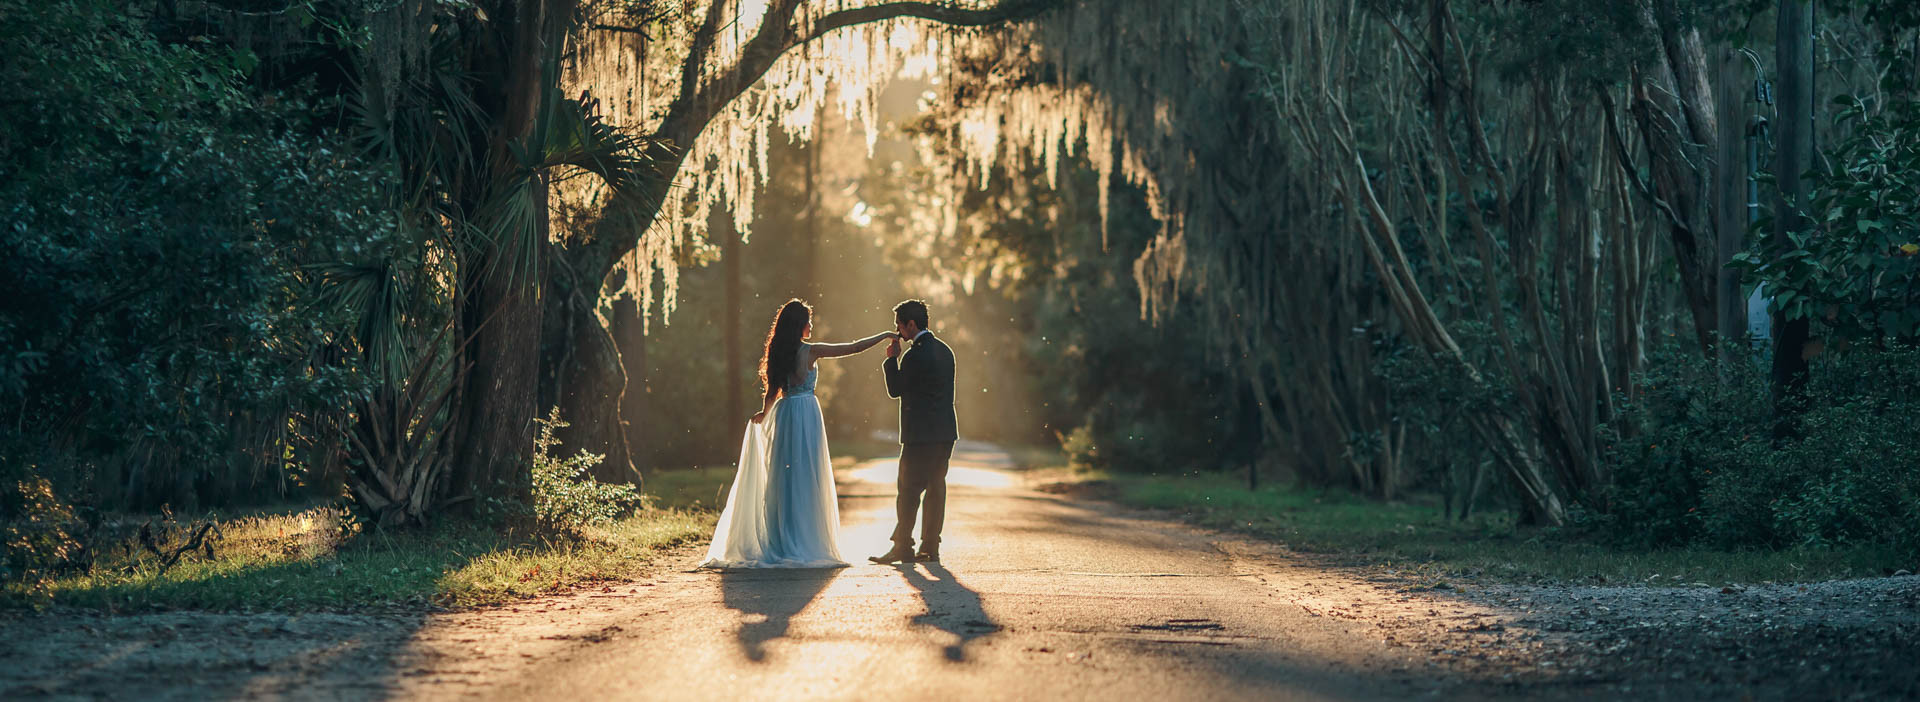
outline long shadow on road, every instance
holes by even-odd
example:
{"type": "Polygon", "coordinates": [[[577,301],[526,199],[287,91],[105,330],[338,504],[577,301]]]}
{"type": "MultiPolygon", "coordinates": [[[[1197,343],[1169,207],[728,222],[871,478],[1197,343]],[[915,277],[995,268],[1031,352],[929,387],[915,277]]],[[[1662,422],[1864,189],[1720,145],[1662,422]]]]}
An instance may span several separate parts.
{"type": "Polygon", "coordinates": [[[842,570],[836,569],[788,569],[730,572],[721,576],[722,599],[725,606],[742,614],[742,623],[736,634],[742,652],[750,661],[761,662],[765,660],[767,643],[786,636],[793,618],[811,604],[842,570]]]}
{"type": "Polygon", "coordinates": [[[959,640],[944,647],[943,652],[948,660],[958,662],[966,660],[965,647],[974,640],[998,631],[1001,627],[993,622],[983,609],[980,596],[959,582],[951,572],[938,563],[919,564],[926,569],[925,575],[912,565],[903,565],[897,568],[909,584],[915,588],[925,603],[927,612],[913,618],[915,624],[932,627],[953,634],[959,640]]]}

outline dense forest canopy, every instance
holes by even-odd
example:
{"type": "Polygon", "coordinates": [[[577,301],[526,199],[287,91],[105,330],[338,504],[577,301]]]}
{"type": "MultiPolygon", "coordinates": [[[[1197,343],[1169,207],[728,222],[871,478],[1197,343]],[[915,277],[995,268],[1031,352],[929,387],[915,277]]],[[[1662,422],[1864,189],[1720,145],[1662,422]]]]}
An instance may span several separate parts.
{"type": "Polygon", "coordinates": [[[1458,515],[1495,502],[1538,524],[1660,524],[1657,540],[1911,541],[1916,497],[1919,442],[1870,429],[1913,418],[1912,343],[1919,334],[1920,12],[1907,3],[1692,0],[1627,2],[984,0],[971,2],[304,0],[290,4],[1,0],[0,185],[8,202],[0,370],[8,519],[44,502],[131,509],[344,495],[379,524],[421,523],[449,510],[524,497],[538,418],[560,409],[559,445],[604,455],[600,478],[627,481],[649,462],[712,461],[711,451],[661,452],[662,436],[733,431],[762,308],[750,295],[925,295],[972,327],[982,393],[961,401],[986,439],[1062,442],[1074,460],[1124,470],[1231,470],[1390,498],[1438,490],[1458,515]],[[1772,311],[1770,336],[1749,340],[1749,299],[1772,311]],[[861,273],[832,279],[824,254],[861,273]]]}

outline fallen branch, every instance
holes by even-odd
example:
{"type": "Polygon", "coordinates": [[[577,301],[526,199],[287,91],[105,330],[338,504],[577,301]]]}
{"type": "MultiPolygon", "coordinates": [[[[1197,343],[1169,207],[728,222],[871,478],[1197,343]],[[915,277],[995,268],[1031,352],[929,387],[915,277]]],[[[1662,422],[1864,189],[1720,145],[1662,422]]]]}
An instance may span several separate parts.
{"type": "Polygon", "coordinates": [[[150,520],[141,526],[138,536],[141,544],[149,551],[160,558],[160,567],[156,575],[162,573],[181,560],[184,555],[195,550],[202,550],[206,559],[210,561],[214,558],[213,541],[207,538],[210,533],[216,538],[223,537],[215,522],[207,522],[198,527],[185,543],[168,551],[159,545],[152,529],[152,521],[150,520]]]}

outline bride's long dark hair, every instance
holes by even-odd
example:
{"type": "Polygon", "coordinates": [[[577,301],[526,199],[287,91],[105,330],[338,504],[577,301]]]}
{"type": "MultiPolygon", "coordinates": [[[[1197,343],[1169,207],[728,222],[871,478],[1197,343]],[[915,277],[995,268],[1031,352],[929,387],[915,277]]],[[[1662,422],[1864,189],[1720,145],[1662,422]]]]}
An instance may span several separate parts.
{"type": "Polygon", "coordinates": [[[811,308],[800,299],[792,299],[784,304],[779,310],[768,334],[764,355],[760,363],[759,374],[767,399],[773,399],[797,370],[797,356],[802,338],[811,320],[811,308]]]}

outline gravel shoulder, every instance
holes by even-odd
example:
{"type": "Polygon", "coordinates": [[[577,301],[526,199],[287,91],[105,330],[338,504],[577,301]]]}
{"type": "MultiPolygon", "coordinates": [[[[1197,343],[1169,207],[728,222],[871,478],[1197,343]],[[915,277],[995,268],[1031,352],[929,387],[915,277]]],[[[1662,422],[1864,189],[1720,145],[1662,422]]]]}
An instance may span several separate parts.
{"type": "Polygon", "coordinates": [[[1591,695],[1616,699],[1920,699],[1920,577],[1911,576],[1742,587],[1712,587],[1696,584],[1603,586],[1513,584],[1456,578],[1439,590],[1392,571],[1320,563],[1271,544],[1227,541],[1245,560],[1262,564],[1255,576],[1310,614],[1367,624],[1384,646],[1409,649],[1438,669],[1501,685],[1529,696],[1591,695]]]}

